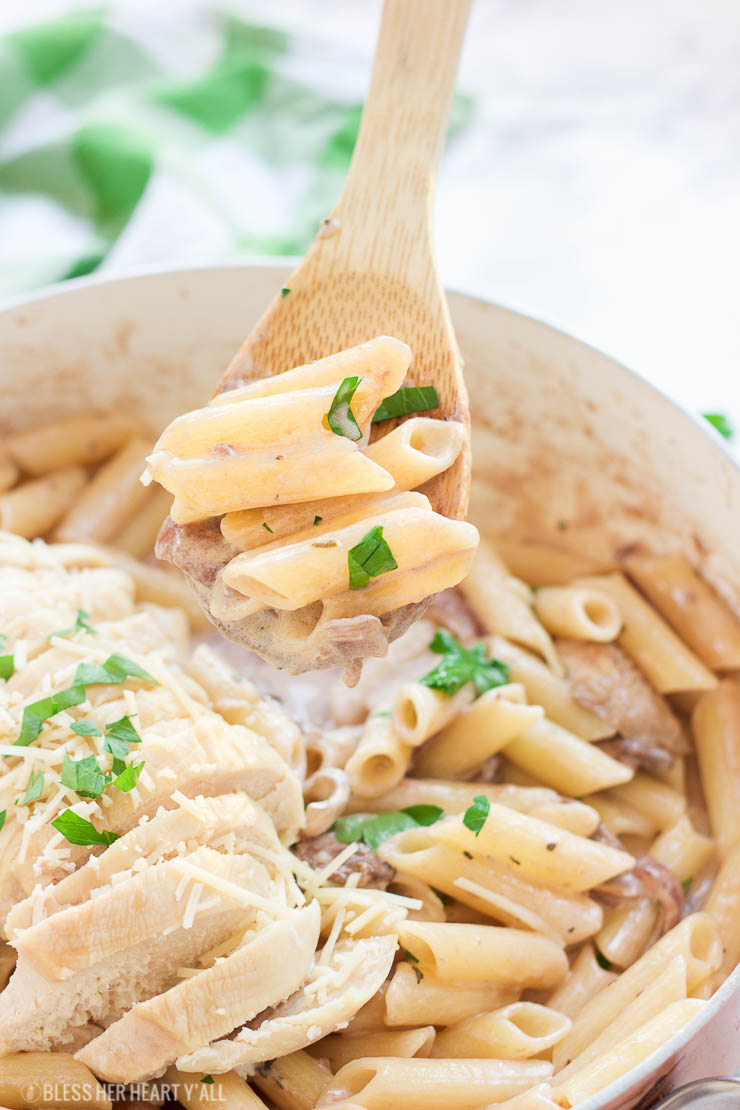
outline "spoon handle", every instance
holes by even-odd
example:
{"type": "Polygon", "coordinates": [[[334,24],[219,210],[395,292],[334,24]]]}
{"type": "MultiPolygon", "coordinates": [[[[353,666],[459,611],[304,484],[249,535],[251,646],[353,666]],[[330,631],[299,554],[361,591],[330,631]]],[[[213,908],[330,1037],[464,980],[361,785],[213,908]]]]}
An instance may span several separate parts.
{"type": "Polygon", "coordinates": [[[444,140],[471,0],[385,0],[370,86],[348,178],[333,215],[341,231],[351,233],[338,235],[336,260],[350,269],[371,270],[393,276],[401,274],[414,285],[424,285],[431,259],[433,199],[437,165],[444,140]],[[408,271],[419,266],[417,274],[408,271]]]}

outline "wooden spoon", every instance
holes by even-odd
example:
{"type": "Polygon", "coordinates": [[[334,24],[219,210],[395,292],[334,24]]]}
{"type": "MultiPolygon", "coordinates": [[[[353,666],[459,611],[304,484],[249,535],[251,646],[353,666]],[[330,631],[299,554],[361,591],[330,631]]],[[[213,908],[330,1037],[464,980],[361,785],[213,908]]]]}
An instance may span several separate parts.
{"type": "MultiPolygon", "coordinates": [[[[406,383],[435,385],[441,402],[434,416],[470,424],[459,353],[433,250],[433,203],[437,164],[445,135],[470,0],[385,0],[369,92],[349,173],[340,199],[282,293],[278,292],[220,382],[217,393],[290,369],[386,333],[407,342],[414,354],[406,383]]],[[[377,618],[359,617],[317,626],[321,608],[279,614],[272,610],[226,624],[214,621],[224,633],[292,671],[343,664],[355,675],[364,656],[386,654],[387,641],[397,637],[426,606],[423,602],[385,616],[381,625],[377,618]]],[[[205,610],[217,570],[236,553],[212,527],[200,525],[177,526],[167,519],[157,551],[190,574],[205,610]]],[[[469,436],[456,464],[423,487],[435,510],[456,519],[467,513],[470,479],[469,436]]]]}

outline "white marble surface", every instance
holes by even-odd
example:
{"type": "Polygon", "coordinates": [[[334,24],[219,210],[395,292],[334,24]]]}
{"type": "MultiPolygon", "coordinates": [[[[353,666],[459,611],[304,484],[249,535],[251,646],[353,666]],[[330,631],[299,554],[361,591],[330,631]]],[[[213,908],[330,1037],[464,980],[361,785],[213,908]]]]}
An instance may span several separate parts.
{"type": "MultiPolygon", "coordinates": [[[[693,410],[726,410],[740,429],[740,37],[740,3],[735,0],[476,0],[460,73],[460,88],[474,99],[474,120],[465,135],[447,149],[440,174],[437,218],[439,263],[446,283],[534,315],[596,345],[636,369],[693,410]]],[[[305,33],[308,45],[293,64],[348,98],[361,97],[366,84],[380,7],[378,0],[240,0],[229,5],[247,17],[305,33]]],[[[63,0],[7,0],[0,7],[0,27],[71,6],[63,0]]],[[[186,20],[195,6],[183,0],[158,0],[158,17],[166,10],[186,20]]],[[[152,6],[132,0],[130,7],[152,12],[152,6]]]]}

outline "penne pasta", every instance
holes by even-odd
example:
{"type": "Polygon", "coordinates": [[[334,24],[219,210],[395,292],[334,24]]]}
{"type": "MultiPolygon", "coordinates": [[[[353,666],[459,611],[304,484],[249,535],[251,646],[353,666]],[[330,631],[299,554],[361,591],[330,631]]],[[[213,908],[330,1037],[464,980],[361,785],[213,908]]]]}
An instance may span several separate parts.
{"type": "Polygon", "coordinates": [[[619,644],[632,658],[658,692],[663,694],[687,690],[707,690],[716,687],[716,679],[704,665],[672,630],[662,618],[627,581],[621,572],[607,575],[587,577],[576,581],[575,585],[595,589],[605,594],[616,603],[623,621],[623,629],[619,636],[619,644]]]}
{"type": "MultiPolygon", "coordinates": [[[[409,920],[430,921],[444,922],[447,918],[444,904],[440,898],[430,886],[422,880],[410,875],[397,875],[389,885],[391,892],[406,897],[415,899],[421,903],[421,907],[416,910],[409,910],[407,915],[409,920]]],[[[0,969],[2,965],[0,961],[0,969]]]]}
{"type": "Polygon", "coordinates": [[[580,706],[573,698],[567,681],[556,676],[542,661],[501,637],[493,637],[488,642],[489,656],[505,663],[509,669],[510,681],[524,685],[529,704],[542,706],[547,717],[557,724],[585,740],[596,740],[605,739],[613,735],[614,730],[594,714],[580,706]]]}
{"type": "MultiPolygon", "coordinates": [[[[417,417],[406,421],[365,449],[365,456],[391,474],[396,492],[410,490],[450,467],[461,449],[465,429],[460,423],[417,417]]],[[[383,495],[364,496],[355,494],[342,497],[331,497],[288,505],[269,506],[227,513],[221,522],[221,531],[225,538],[240,550],[251,550],[284,537],[313,528],[359,508],[369,508],[378,502],[383,495]]]]}
{"type": "Polygon", "coordinates": [[[91,540],[103,543],[109,542],[123,522],[141,509],[147,501],[148,492],[139,480],[144,464],[144,459],[149,446],[144,440],[136,438],[131,440],[98,470],[74,505],[68,510],[55,530],[54,537],[57,541],[68,542],[83,540],[91,540]]]}
{"type": "Polygon", "coordinates": [[[364,1110],[396,1110],[400,1091],[413,1091],[414,1110],[447,1110],[451,1104],[458,1110],[478,1110],[487,1103],[501,1100],[522,1092],[529,1086],[552,1075],[552,1066],[544,1061],[461,1060],[364,1058],[351,1062],[337,1073],[316,1105],[320,1108],[329,1107],[342,1100],[364,1110]]]}
{"type": "Polygon", "coordinates": [[[345,768],[351,790],[362,801],[384,795],[398,783],[406,773],[411,759],[412,748],[400,738],[390,717],[370,717],[364,727],[358,744],[346,763],[345,768]]]}
{"type": "Polygon", "coordinates": [[[638,771],[631,781],[613,788],[607,795],[631,806],[650,820],[661,830],[675,824],[686,811],[687,804],[685,795],[666,784],[642,771],[638,771]]]}
{"type": "Polygon", "coordinates": [[[381,335],[368,341],[282,373],[261,378],[243,386],[216,394],[208,406],[212,408],[231,404],[240,400],[267,397],[311,389],[320,386],[340,383],[344,378],[356,376],[369,379],[375,383],[382,396],[387,396],[399,388],[412,361],[412,352],[408,345],[393,337],[381,335]]]}
{"type": "Polygon", "coordinates": [[[331,1080],[331,1074],[323,1065],[306,1051],[300,1050],[257,1066],[251,1081],[258,1090],[267,1097],[278,1110],[312,1110],[324,1089],[331,1080]]]}
{"type": "Polygon", "coordinates": [[[595,940],[596,946],[609,963],[621,969],[631,966],[642,955],[654,933],[660,910],[655,902],[647,898],[640,898],[636,901],[606,909],[604,915],[604,923],[595,940]]]}
{"type": "Polygon", "coordinates": [[[542,1083],[530,1088],[528,1091],[496,1104],[496,1110],[559,1110],[559,1104],[553,1100],[553,1089],[550,1083],[542,1083]]]}
{"type": "Polygon", "coordinates": [[[575,638],[598,642],[609,642],[615,640],[622,628],[622,620],[618,607],[610,597],[596,589],[569,586],[565,587],[543,587],[536,592],[534,600],[535,611],[542,624],[551,635],[575,638]]]}
{"type": "Polygon", "coordinates": [[[388,579],[410,570],[423,569],[434,560],[462,552],[472,552],[477,544],[477,530],[466,522],[452,520],[423,508],[410,508],[381,512],[345,527],[326,532],[318,539],[297,540],[288,544],[270,545],[254,553],[245,552],[233,558],[223,571],[224,584],[242,594],[279,609],[294,610],[315,601],[342,593],[349,588],[348,552],[362,540],[370,527],[381,527],[398,569],[389,571],[388,579]]]}
{"type": "Polygon", "coordinates": [[[448,777],[452,778],[463,777],[505,747],[507,743],[545,715],[541,706],[527,706],[524,688],[521,684],[507,684],[487,691],[428,740],[416,755],[414,762],[415,773],[441,778],[448,777]]]}
{"type": "Polygon", "coordinates": [[[83,468],[73,467],[59,470],[46,476],[26,482],[0,495],[0,529],[30,539],[45,535],[71,509],[86,483],[87,475],[83,468]]]}
{"type": "Polygon", "coordinates": [[[716,923],[722,943],[722,957],[716,978],[721,982],[733,971],[740,962],[740,843],[728,853],[712,885],[704,909],[716,923]]]}
{"type": "Polygon", "coordinates": [[[114,534],[110,541],[112,545],[126,552],[137,559],[144,559],[152,554],[157,536],[163,522],[169,511],[172,499],[165,490],[157,487],[149,489],[145,504],[125,522],[118,532],[114,534]]]}
{"type": "Polygon", "coordinates": [[[388,840],[379,847],[379,855],[404,875],[412,875],[488,917],[513,927],[531,929],[554,939],[561,945],[577,943],[599,931],[603,918],[601,907],[585,895],[553,890],[531,883],[513,873],[518,868],[493,868],[456,850],[434,842],[431,829],[411,829],[388,840]]]}
{"type": "Polygon", "coordinates": [[[554,1049],[553,1061],[557,1070],[573,1060],[607,1028],[617,1017],[656,977],[675,956],[682,956],[686,964],[687,988],[689,995],[714,974],[721,962],[721,944],[715,922],[707,913],[696,913],[688,916],[660,939],[635,963],[625,971],[605,990],[596,995],[574,1018],[571,1030],[554,1049]]]}
{"type": "Polygon", "coordinates": [[[6,438],[5,446],[12,459],[25,473],[38,477],[68,467],[88,467],[98,464],[119,450],[136,434],[134,421],[122,416],[88,413],[70,417],[39,427],[16,433],[6,438]]]}
{"type": "Polygon", "coordinates": [[[597,960],[594,944],[588,943],[581,947],[564,980],[547,999],[547,1006],[562,1013],[568,1017],[575,1018],[586,1004],[617,978],[616,973],[605,969],[597,960]]]}
{"type": "Polygon", "coordinates": [[[499,1010],[477,1016],[443,1030],[436,1038],[431,1053],[432,1057],[526,1059],[544,1053],[562,1038],[572,1024],[565,1015],[545,1006],[529,1002],[515,1002],[499,1010]]]}
{"type": "Polygon", "coordinates": [[[453,984],[442,980],[429,970],[419,975],[411,963],[401,962],[396,966],[385,995],[385,1020],[388,1026],[413,1026],[425,1024],[440,1026],[452,1025],[481,1012],[501,1007],[515,1000],[519,993],[512,987],[490,984],[453,984]]]}
{"type": "Polygon", "coordinates": [[[602,794],[589,796],[589,803],[598,813],[604,825],[617,837],[628,836],[636,837],[647,840],[652,840],[656,833],[656,826],[646,815],[640,812],[626,802],[616,799],[612,791],[607,791],[602,794]]]}
{"type": "Polygon", "coordinates": [[[715,845],[713,840],[700,834],[694,829],[688,816],[684,814],[675,824],[661,833],[651,846],[649,852],[650,856],[670,869],[681,883],[688,881],[703,870],[715,850],[715,845]]]}
{"type": "Polygon", "coordinates": [[[545,718],[531,726],[506,746],[505,757],[541,781],[568,796],[579,797],[629,781],[635,773],[632,769],[554,722],[545,718]]]}
{"type": "Polygon", "coordinates": [[[37,1106],[72,1107],[85,1107],[89,1110],[111,1110],[111,1101],[106,1092],[87,1067],[67,1053],[24,1052],[0,1055],[0,1104],[8,1110],[27,1110],[30,1104],[37,1106]],[[45,1089],[53,1092],[51,1098],[44,1096],[45,1089]]]}
{"type": "Polygon", "coordinates": [[[392,790],[371,799],[350,800],[347,812],[396,810],[419,804],[436,804],[448,814],[463,813],[473,802],[476,795],[483,795],[490,801],[540,818],[578,835],[589,836],[596,830],[600,815],[590,806],[576,800],[560,796],[548,787],[522,787],[506,783],[488,784],[476,782],[466,783],[432,779],[403,778],[392,790]]]}
{"type": "Polygon", "coordinates": [[[602,561],[561,548],[545,542],[511,540],[507,538],[496,537],[496,548],[506,565],[513,574],[533,587],[570,585],[576,578],[612,569],[602,561]]]}
{"type": "Polygon", "coordinates": [[[213,1083],[204,1083],[201,1077],[186,1072],[182,1072],[172,1065],[165,1073],[163,1081],[172,1091],[179,1104],[187,1110],[199,1110],[212,1107],[216,1110],[267,1110],[266,1104],[245,1081],[232,1072],[216,1075],[213,1083]]]}
{"type": "Polygon", "coordinates": [[[611,1047],[640,1028],[674,1003],[686,998],[686,966],[683,957],[675,956],[662,970],[624,1009],[601,1033],[597,1038],[574,1059],[557,1072],[557,1082],[559,1086],[594,1060],[607,1053],[611,1047]]]}
{"type": "Polygon", "coordinates": [[[420,602],[457,584],[463,579],[468,570],[475,546],[468,542],[474,538],[467,532],[465,541],[460,550],[434,559],[424,565],[383,575],[362,589],[347,591],[324,601],[324,619],[329,620],[367,614],[382,616],[406,605],[420,602]]]}
{"type": "Polygon", "coordinates": [[[627,572],[655,607],[704,664],[711,670],[729,670],[740,668],[740,622],[682,555],[653,556],[633,555],[624,560],[627,572]]]}
{"type": "Polygon", "coordinates": [[[406,743],[413,747],[418,747],[451,722],[473,701],[474,693],[471,684],[466,684],[455,695],[451,696],[418,682],[411,682],[402,686],[398,691],[394,703],[392,720],[395,731],[406,743]]]}
{"type": "Polygon", "coordinates": [[[720,860],[726,859],[733,846],[740,841],[740,806],[737,801],[740,796],[740,686],[732,680],[723,680],[717,689],[704,694],[692,713],[692,724],[697,758],[710,821],[720,860]]]}
{"type": "Polygon", "coordinates": [[[337,1071],[353,1060],[369,1056],[403,1058],[418,1057],[429,1057],[435,1038],[435,1028],[431,1025],[402,1031],[390,1030],[363,1033],[360,1035],[337,1033],[324,1038],[315,1045],[313,1051],[316,1056],[329,1061],[332,1071],[337,1071]]]}
{"type": "Polygon", "coordinates": [[[473,983],[484,982],[523,989],[529,986],[552,987],[566,975],[568,964],[561,947],[548,938],[524,931],[496,926],[403,921],[398,926],[399,943],[415,956],[422,974],[429,969],[442,980],[455,983],[473,983]]]}
{"type": "Polygon", "coordinates": [[[504,863],[511,860],[527,880],[578,892],[588,890],[632,868],[635,860],[627,853],[590,839],[577,836],[541,820],[492,803],[482,826],[475,831],[468,828],[459,817],[450,817],[436,823],[431,830],[432,837],[476,856],[504,863]]]}
{"type": "Polygon", "coordinates": [[[577,1071],[561,1085],[555,1084],[555,1100],[563,1096],[568,1100],[567,1105],[574,1105],[594,1094],[632,1069],[665,1043],[699,1013],[705,1004],[700,1000],[692,998],[671,1003],[665,1010],[619,1041],[611,1043],[607,1051],[577,1071]]]}
{"type": "Polygon", "coordinates": [[[532,595],[528,588],[512,577],[492,546],[484,540],[479,546],[468,575],[460,589],[487,633],[503,637],[531,650],[540,655],[557,676],[562,674],[556,651],[550,637],[533,612],[531,602],[532,595]]]}
{"type": "Polygon", "coordinates": [[[20,472],[16,465],[3,449],[0,453],[0,493],[3,493],[15,485],[19,477],[20,472]]]}

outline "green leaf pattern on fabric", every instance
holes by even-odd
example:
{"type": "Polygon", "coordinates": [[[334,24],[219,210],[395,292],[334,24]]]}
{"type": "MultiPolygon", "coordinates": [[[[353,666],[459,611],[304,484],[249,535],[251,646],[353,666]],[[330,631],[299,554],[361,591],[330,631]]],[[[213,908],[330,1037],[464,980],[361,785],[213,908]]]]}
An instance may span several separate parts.
{"type": "MultiPolygon", "coordinates": [[[[89,274],[105,263],[120,239],[143,234],[150,190],[173,190],[185,211],[214,229],[219,261],[245,253],[302,254],[338,196],[351,157],[360,124],[361,104],[343,99],[332,83],[302,77],[301,57],[317,45],[204,4],[199,16],[207,42],[190,71],[182,59],[193,54],[194,25],[186,21],[165,23],[170,39],[162,41],[159,21],[129,17],[119,8],[73,12],[0,36],[0,151],[0,207],[33,221],[30,252],[21,230],[15,246],[0,251],[0,297],[46,282],[89,274]],[[280,207],[267,218],[260,204],[244,204],[239,195],[237,174],[253,171],[268,196],[282,190],[280,207]],[[44,128],[19,126],[26,118],[44,118],[44,128]],[[236,176],[224,183],[223,166],[234,164],[236,176]],[[16,128],[13,143],[4,143],[5,135],[16,128]],[[43,212],[42,233],[34,215],[43,212]]],[[[465,126],[472,105],[463,95],[453,104],[451,135],[465,126]]],[[[146,261],[169,261],[166,235],[160,249],[145,236],[146,261]]],[[[316,40],[331,59],[331,46],[316,40]]]]}

